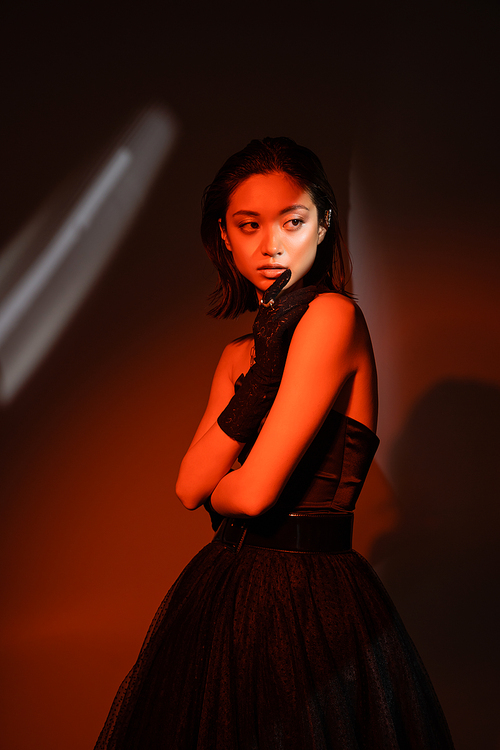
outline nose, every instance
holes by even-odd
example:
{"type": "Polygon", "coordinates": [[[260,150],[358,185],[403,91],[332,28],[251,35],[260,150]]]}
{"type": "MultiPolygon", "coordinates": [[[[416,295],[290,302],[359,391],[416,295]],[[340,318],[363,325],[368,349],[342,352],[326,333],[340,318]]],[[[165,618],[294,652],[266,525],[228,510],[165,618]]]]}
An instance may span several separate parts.
{"type": "Polygon", "coordinates": [[[276,230],[270,229],[263,238],[262,246],[261,247],[263,255],[271,258],[279,256],[283,254],[283,250],[280,239],[279,234],[276,230]]]}

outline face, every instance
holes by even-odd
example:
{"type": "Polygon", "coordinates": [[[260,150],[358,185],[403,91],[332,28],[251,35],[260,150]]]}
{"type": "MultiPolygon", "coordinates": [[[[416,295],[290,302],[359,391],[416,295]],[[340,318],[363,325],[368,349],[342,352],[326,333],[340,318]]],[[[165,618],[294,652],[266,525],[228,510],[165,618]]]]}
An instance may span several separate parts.
{"type": "Polygon", "coordinates": [[[317,247],[324,237],[327,228],[319,225],[316,206],[308,192],[282,172],[262,175],[253,175],[242,182],[233,193],[226,214],[226,227],[221,226],[221,235],[240,273],[255,286],[259,300],[274,281],[287,268],[293,273],[287,288],[294,286],[303,279],[314,263],[317,247]]]}

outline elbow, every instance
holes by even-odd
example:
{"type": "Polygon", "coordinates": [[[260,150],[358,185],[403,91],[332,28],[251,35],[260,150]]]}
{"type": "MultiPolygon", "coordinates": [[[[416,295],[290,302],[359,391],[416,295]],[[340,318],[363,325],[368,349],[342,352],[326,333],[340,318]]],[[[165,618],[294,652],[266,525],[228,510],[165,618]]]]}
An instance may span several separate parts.
{"type": "Polygon", "coordinates": [[[193,504],[190,500],[180,496],[179,493],[176,493],[179,500],[185,509],[192,511],[196,509],[198,506],[193,504]]]}
{"type": "Polygon", "coordinates": [[[229,496],[218,496],[217,489],[212,495],[212,505],[215,510],[225,516],[246,517],[256,517],[261,515],[271,508],[274,502],[261,497],[250,491],[243,491],[237,492],[233,498],[229,496]]]}
{"type": "Polygon", "coordinates": [[[274,501],[270,501],[266,502],[261,499],[257,502],[254,498],[248,500],[246,504],[246,509],[245,514],[251,517],[258,517],[266,512],[271,509],[275,503],[274,501]]]}
{"type": "Polygon", "coordinates": [[[176,493],[178,498],[186,510],[192,511],[196,510],[201,504],[201,502],[196,503],[193,499],[185,496],[182,496],[178,493],[176,493]]]}
{"type": "Polygon", "coordinates": [[[180,490],[176,487],[175,491],[178,499],[184,507],[185,508],[189,510],[194,510],[194,507],[191,502],[189,497],[187,496],[180,490]]]}
{"type": "Polygon", "coordinates": [[[244,512],[244,515],[252,518],[257,517],[261,515],[266,512],[270,508],[257,505],[253,504],[248,506],[244,512]]]}
{"type": "Polygon", "coordinates": [[[242,472],[235,497],[238,506],[245,515],[249,517],[256,517],[262,515],[273,507],[276,502],[277,498],[272,492],[268,482],[262,482],[251,475],[244,474],[241,468],[240,471],[242,472]]]}
{"type": "Polygon", "coordinates": [[[261,515],[271,508],[274,503],[268,501],[268,499],[258,494],[250,492],[251,493],[244,493],[244,495],[241,499],[241,507],[244,514],[250,517],[256,517],[261,515]]]}
{"type": "Polygon", "coordinates": [[[177,496],[179,500],[186,509],[192,511],[199,507],[202,501],[195,497],[192,492],[190,492],[188,487],[186,487],[179,477],[176,483],[175,491],[177,496]]]}

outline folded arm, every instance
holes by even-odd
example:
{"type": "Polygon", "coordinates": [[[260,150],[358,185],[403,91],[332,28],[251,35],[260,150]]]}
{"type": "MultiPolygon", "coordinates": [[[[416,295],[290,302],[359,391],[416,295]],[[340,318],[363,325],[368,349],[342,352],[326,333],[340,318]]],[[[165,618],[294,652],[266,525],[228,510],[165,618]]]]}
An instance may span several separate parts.
{"type": "Polygon", "coordinates": [[[189,448],[182,461],[176,485],[176,494],[187,509],[194,510],[205,502],[219,482],[230,470],[244,445],[232,439],[222,431],[217,423],[217,419],[234,394],[234,382],[239,373],[235,376],[235,366],[241,346],[238,342],[232,342],[225,349],[215,371],[207,407],[189,448]]]}
{"type": "Polygon", "coordinates": [[[201,505],[210,494],[214,509],[225,516],[252,516],[262,514],[274,504],[298,462],[313,439],[347,382],[354,377],[366,351],[367,335],[362,316],[357,307],[345,297],[335,294],[325,294],[313,301],[297,326],[291,342],[279,391],[261,431],[244,465],[235,471],[230,470],[243,445],[230,438],[221,430],[216,421],[232,394],[231,359],[235,353],[231,346],[226,349],[217,369],[207,410],[181,466],[177,488],[178,495],[186,507],[193,509],[201,505]]]}
{"type": "Polygon", "coordinates": [[[243,466],[220,480],[212,495],[212,505],[220,514],[228,516],[258,516],[273,506],[298,463],[317,433],[344,386],[356,373],[359,362],[363,355],[364,337],[360,329],[362,317],[355,305],[343,296],[333,294],[320,296],[312,303],[295,330],[291,343],[281,384],[273,405],[256,442],[243,466]]]}

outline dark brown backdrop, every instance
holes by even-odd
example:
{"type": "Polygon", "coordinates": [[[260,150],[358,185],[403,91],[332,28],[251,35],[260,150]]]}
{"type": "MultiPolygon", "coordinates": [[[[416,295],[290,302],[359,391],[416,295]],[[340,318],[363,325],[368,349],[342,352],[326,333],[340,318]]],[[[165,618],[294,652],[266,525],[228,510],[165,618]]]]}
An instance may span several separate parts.
{"type": "Polygon", "coordinates": [[[496,9],[486,2],[407,4],[350,3],[226,4],[142,6],[134,11],[103,5],[16,4],[6,21],[1,152],[2,176],[1,248],[61,179],[93,155],[143,106],[154,100],[170,107],[180,121],[179,141],[147,204],[115,260],[34,378],[0,417],[0,477],[2,520],[2,746],[11,750],[83,750],[93,745],[119,682],[132,663],[158,603],[185,563],[211,536],[204,513],[188,514],[176,501],[173,490],[177,467],[204,407],[212,372],[224,343],[249,328],[249,319],[226,324],[207,319],[205,299],[215,280],[198,239],[199,197],[224,158],[253,137],[287,134],[320,154],[337,192],[355,264],[353,285],[371,326],[380,373],[382,446],[358,510],[357,547],[374,562],[396,601],[435,682],[459,750],[500,747],[496,716],[498,655],[494,616],[498,593],[498,421],[500,405],[498,246],[495,242],[496,193],[496,9]]]}

